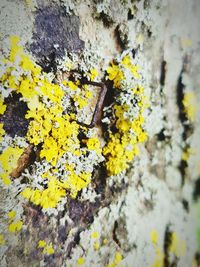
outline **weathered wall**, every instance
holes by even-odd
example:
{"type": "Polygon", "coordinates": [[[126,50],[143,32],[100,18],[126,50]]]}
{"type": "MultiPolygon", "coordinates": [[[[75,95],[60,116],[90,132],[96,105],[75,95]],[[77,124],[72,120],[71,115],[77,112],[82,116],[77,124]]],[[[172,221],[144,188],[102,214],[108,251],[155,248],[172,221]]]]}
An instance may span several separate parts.
{"type": "MultiPolygon", "coordinates": [[[[133,61],[140,67],[145,96],[149,98],[149,106],[144,112],[144,130],[149,138],[143,143],[139,144],[140,154],[133,159],[127,169],[116,175],[105,174],[105,169],[99,169],[103,159],[98,157],[85,160],[87,165],[94,164],[92,182],[77,195],[75,200],[68,193],[56,208],[44,210],[26,201],[19,194],[31,181],[31,174],[35,177],[42,173],[31,170],[23,173],[8,186],[1,182],[0,207],[1,220],[0,253],[1,266],[99,266],[136,266],[140,267],[171,266],[200,266],[199,248],[197,231],[199,223],[197,214],[198,204],[200,165],[200,152],[199,145],[200,129],[199,125],[200,119],[199,105],[200,97],[200,35],[199,31],[200,19],[200,4],[198,0],[164,1],[119,1],[115,0],[89,1],[19,1],[0,1],[1,49],[4,58],[10,51],[9,37],[15,35],[20,36],[20,41],[27,54],[51,76],[53,83],[61,84],[72,68],[86,74],[91,68],[99,72],[96,81],[100,82],[106,78],[109,63],[116,58],[121,59],[119,55],[134,54],[133,61]],[[11,209],[17,212],[16,218],[23,222],[22,229],[13,233],[7,230],[12,220],[7,217],[11,209]],[[54,253],[44,253],[38,246],[39,240],[45,240],[49,245],[52,241],[54,253]]],[[[21,129],[26,126],[17,116],[12,120],[14,114],[11,99],[10,112],[4,114],[1,120],[4,124],[5,135],[2,141],[2,150],[13,143],[25,148],[29,142],[25,140],[21,129]]],[[[98,137],[103,147],[106,142],[105,127],[95,126],[91,134],[98,137]]],[[[80,121],[84,121],[87,116],[91,119],[91,111],[98,93],[97,93],[87,109],[77,111],[80,121]]],[[[10,103],[7,98],[5,81],[1,87],[5,103],[10,103]]],[[[113,89],[105,82],[112,93],[108,102],[115,104],[113,89]]],[[[3,63],[1,73],[5,72],[3,63]]]]}

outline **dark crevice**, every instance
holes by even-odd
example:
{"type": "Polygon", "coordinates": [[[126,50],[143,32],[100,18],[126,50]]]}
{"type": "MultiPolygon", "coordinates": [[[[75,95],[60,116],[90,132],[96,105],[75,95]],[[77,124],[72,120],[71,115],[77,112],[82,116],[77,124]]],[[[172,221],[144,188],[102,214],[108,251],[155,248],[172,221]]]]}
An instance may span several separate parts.
{"type": "Polygon", "coordinates": [[[128,36],[124,36],[124,38],[121,38],[121,34],[120,25],[116,25],[118,26],[115,28],[115,36],[117,44],[118,44],[122,51],[126,49],[127,47],[128,40],[128,36]]]}
{"type": "Polygon", "coordinates": [[[189,204],[187,200],[185,199],[183,199],[182,202],[183,206],[187,213],[188,211],[189,213],[189,204]]]}
{"type": "Polygon", "coordinates": [[[134,49],[131,50],[131,51],[133,59],[135,59],[135,58],[138,48],[134,49]]]}
{"type": "Polygon", "coordinates": [[[128,11],[127,18],[128,20],[132,20],[134,17],[132,14],[132,12],[130,8],[128,11]]]}
{"type": "Polygon", "coordinates": [[[99,168],[96,169],[93,174],[94,183],[95,187],[95,191],[97,194],[98,196],[100,193],[101,197],[101,201],[103,201],[105,197],[106,181],[107,174],[105,166],[102,164],[100,164],[99,168]]]}
{"type": "Polygon", "coordinates": [[[43,71],[47,73],[52,72],[55,74],[56,74],[57,70],[57,64],[56,60],[55,51],[53,52],[49,55],[48,56],[44,56],[40,59],[37,62],[38,65],[41,66],[43,71]]]}
{"type": "Polygon", "coordinates": [[[167,226],[165,231],[164,242],[164,267],[168,267],[170,266],[169,257],[169,247],[171,243],[171,233],[169,229],[169,226],[167,226]]]}
{"type": "Polygon", "coordinates": [[[25,116],[27,112],[28,108],[26,103],[19,98],[23,97],[19,94],[13,92],[12,95],[5,99],[4,102],[7,105],[5,113],[1,116],[0,117],[0,122],[3,122],[3,127],[6,133],[14,139],[15,135],[23,137],[26,135],[28,129],[29,121],[31,120],[26,119],[25,116]]]}
{"type": "Polygon", "coordinates": [[[119,239],[118,239],[116,231],[117,231],[118,227],[118,222],[116,221],[114,222],[113,233],[113,239],[118,246],[121,247],[119,239]]]}
{"type": "Polygon", "coordinates": [[[166,137],[164,133],[165,129],[164,128],[158,133],[157,138],[158,136],[158,141],[165,141],[166,137]]]}
{"type": "Polygon", "coordinates": [[[124,179],[123,179],[120,184],[113,184],[111,188],[110,189],[111,192],[113,196],[121,193],[128,188],[129,184],[124,181],[124,179]]]}
{"type": "Polygon", "coordinates": [[[178,168],[181,174],[182,180],[182,187],[184,185],[186,173],[186,170],[188,166],[187,162],[185,160],[181,160],[178,166],[178,168]]]}
{"type": "MultiPolygon", "coordinates": [[[[104,107],[108,107],[111,106],[114,101],[116,94],[116,90],[114,90],[112,81],[111,83],[109,80],[105,82],[107,89],[107,93],[104,100],[104,107]]],[[[106,140],[108,133],[108,127],[110,128],[115,127],[115,119],[113,114],[114,114],[112,109],[110,109],[105,112],[103,112],[103,118],[105,117],[109,117],[110,121],[111,121],[109,127],[107,124],[103,123],[102,124],[102,129],[104,133],[104,137],[106,140]]]]}
{"type": "Polygon", "coordinates": [[[113,21],[110,16],[109,16],[102,11],[100,14],[100,19],[102,20],[104,27],[109,28],[113,23],[113,21]]]}
{"type": "Polygon", "coordinates": [[[200,196],[200,177],[198,177],[198,178],[195,182],[194,190],[193,194],[193,198],[196,202],[200,196]]]}
{"type": "Polygon", "coordinates": [[[166,71],[166,65],[167,63],[164,59],[161,64],[161,68],[160,81],[161,86],[164,86],[165,85],[166,71]]]}
{"type": "MultiPolygon", "coordinates": [[[[186,62],[186,58],[184,61],[183,67],[180,73],[177,84],[177,105],[179,109],[179,118],[183,126],[183,130],[182,137],[183,142],[185,142],[190,135],[192,130],[192,128],[190,124],[188,124],[188,120],[186,116],[183,103],[184,95],[184,89],[185,87],[182,80],[182,76],[185,71],[186,62]]],[[[182,185],[184,185],[186,173],[186,170],[188,166],[187,161],[186,161],[182,159],[178,167],[182,177],[182,185]]],[[[184,147],[184,150],[188,149],[186,148],[188,147],[184,147]]]]}
{"type": "Polygon", "coordinates": [[[187,63],[184,63],[183,67],[180,73],[177,84],[177,103],[179,110],[179,118],[183,126],[184,130],[182,136],[183,141],[185,141],[191,133],[192,129],[191,125],[187,123],[188,121],[188,119],[186,115],[184,105],[183,106],[184,93],[185,85],[183,84],[182,77],[183,73],[184,75],[185,69],[185,64],[187,63]]]}
{"type": "Polygon", "coordinates": [[[148,38],[151,38],[152,34],[152,31],[149,29],[147,29],[147,34],[148,38]]]}
{"type": "Polygon", "coordinates": [[[80,202],[80,200],[76,199],[69,199],[68,204],[69,217],[72,219],[75,225],[82,225],[82,227],[86,227],[84,226],[89,225],[93,222],[95,214],[96,214],[101,204],[101,202],[97,198],[95,202],[84,201],[80,202]]]}
{"type": "Polygon", "coordinates": [[[198,267],[200,266],[200,252],[197,252],[195,255],[195,259],[198,267]]]}
{"type": "MultiPolygon", "coordinates": [[[[184,111],[183,98],[184,100],[184,85],[182,81],[182,76],[184,72],[184,69],[182,69],[179,76],[177,84],[177,104],[179,108],[179,118],[184,127],[185,127],[184,123],[188,120],[187,119],[186,115],[184,111]]],[[[183,137],[185,141],[185,132],[184,134],[183,132],[183,137]]],[[[188,129],[184,129],[184,132],[186,131],[188,129]]]]}
{"type": "Polygon", "coordinates": [[[86,229],[82,227],[80,228],[79,228],[75,234],[74,239],[74,240],[69,243],[67,247],[66,252],[67,257],[71,257],[71,255],[72,251],[75,246],[79,245],[80,241],[80,236],[81,232],[85,230],[86,229]]]}

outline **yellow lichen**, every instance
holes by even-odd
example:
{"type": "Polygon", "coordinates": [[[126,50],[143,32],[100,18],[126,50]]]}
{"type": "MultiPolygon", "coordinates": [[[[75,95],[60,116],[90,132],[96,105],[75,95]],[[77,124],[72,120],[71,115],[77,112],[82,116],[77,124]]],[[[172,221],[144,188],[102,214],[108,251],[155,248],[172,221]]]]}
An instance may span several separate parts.
{"type": "Polygon", "coordinates": [[[8,215],[7,213],[9,219],[12,220],[14,219],[16,215],[16,211],[12,210],[9,212],[8,211],[8,215]]]}
{"type": "Polygon", "coordinates": [[[156,249],[155,247],[155,259],[153,264],[152,267],[164,267],[164,253],[162,252],[162,248],[161,250],[158,246],[156,249]]]}
{"type": "Polygon", "coordinates": [[[84,188],[88,187],[87,186],[91,181],[92,174],[90,173],[85,173],[83,172],[78,175],[73,171],[72,170],[68,176],[68,177],[67,181],[63,182],[62,186],[66,189],[70,189],[70,193],[71,197],[75,198],[78,192],[84,188]]]}
{"type": "Polygon", "coordinates": [[[138,68],[140,67],[134,64],[132,64],[131,60],[130,55],[126,55],[122,60],[121,62],[122,64],[123,65],[130,70],[133,75],[137,80],[138,78],[139,80],[140,76],[138,72],[140,68],[138,68]]]}
{"type": "Polygon", "coordinates": [[[0,234],[0,246],[3,246],[5,244],[5,240],[3,234],[0,234]]]}
{"type": "Polygon", "coordinates": [[[47,110],[44,106],[40,106],[35,110],[27,112],[26,118],[34,118],[34,120],[30,122],[27,137],[30,142],[36,145],[43,143],[41,151],[40,156],[48,161],[54,166],[56,165],[58,159],[67,151],[74,152],[76,147],[79,147],[79,141],[77,136],[78,134],[79,125],[75,121],[71,122],[71,117],[68,115],[62,115],[63,110],[58,106],[53,107],[55,108],[50,108],[47,110]]]}
{"type": "Polygon", "coordinates": [[[54,250],[52,242],[48,244],[47,243],[45,240],[39,240],[38,243],[38,248],[43,248],[43,254],[50,255],[54,253],[54,250]]]}
{"type": "Polygon", "coordinates": [[[62,186],[61,182],[60,182],[55,178],[53,177],[52,176],[47,185],[47,188],[43,190],[36,189],[32,189],[28,187],[21,192],[21,195],[25,198],[29,200],[36,205],[39,205],[45,209],[50,208],[55,208],[62,197],[66,195],[66,193],[63,187],[62,186]]]}
{"type": "Polygon", "coordinates": [[[100,246],[99,242],[94,242],[93,246],[94,250],[99,250],[100,246]]]}
{"type": "Polygon", "coordinates": [[[108,78],[109,80],[113,81],[114,85],[115,88],[119,88],[119,90],[121,86],[121,82],[124,78],[124,74],[123,73],[118,66],[119,65],[117,65],[113,63],[110,67],[107,68],[108,78]]]}
{"type": "MultiPolygon", "coordinates": [[[[103,150],[103,154],[106,158],[106,165],[107,171],[109,175],[115,175],[120,173],[128,168],[129,164],[139,153],[138,144],[147,140],[147,133],[143,129],[144,119],[143,114],[144,110],[148,107],[147,98],[144,94],[144,88],[136,83],[136,86],[131,89],[131,93],[137,98],[137,103],[139,112],[136,118],[127,118],[123,115],[133,107],[126,104],[118,104],[114,105],[115,126],[118,131],[117,133],[110,132],[109,135],[108,141],[103,150]]],[[[113,81],[114,87],[118,89],[122,89],[122,86],[121,82],[125,79],[125,75],[122,68],[129,69],[132,76],[136,79],[140,79],[139,67],[133,64],[129,55],[126,55],[118,65],[114,64],[107,69],[108,77],[109,80],[113,81]]]]}
{"type": "Polygon", "coordinates": [[[5,134],[5,130],[3,128],[3,123],[0,123],[0,143],[2,141],[3,137],[5,134]]]}
{"type": "Polygon", "coordinates": [[[77,95],[73,97],[73,100],[78,103],[79,110],[80,109],[82,109],[87,106],[87,100],[83,97],[79,95],[77,95]]]}
{"type": "Polygon", "coordinates": [[[38,248],[44,248],[46,245],[47,244],[45,240],[39,240],[38,243],[38,248]]]}
{"type": "Polygon", "coordinates": [[[9,224],[8,228],[9,232],[14,233],[20,231],[23,225],[23,222],[20,220],[16,220],[18,221],[15,221],[10,224],[9,224]]]}
{"type": "Polygon", "coordinates": [[[173,232],[172,235],[171,244],[169,248],[169,251],[175,255],[175,256],[180,257],[185,255],[186,251],[186,245],[185,241],[180,238],[177,234],[178,233],[173,232]]]}
{"type": "Polygon", "coordinates": [[[190,91],[188,93],[187,91],[184,95],[183,101],[184,111],[188,119],[192,122],[194,122],[198,108],[198,107],[195,94],[193,93],[195,92],[190,91]]]}
{"type": "MultiPolygon", "coordinates": [[[[67,189],[71,192],[71,196],[75,197],[80,190],[87,186],[91,179],[91,173],[82,172],[78,176],[73,169],[68,173],[68,177],[63,181],[59,181],[56,176],[52,177],[52,173],[57,173],[54,168],[61,157],[67,152],[69,152],[77,156],[81,156],[80,149],[80,141],[78,137],[80,125],[75,121],[76,117],[74,113],[66,114],[61,104],[64,93],[60,86],[49,81],[48,75],[44,72],[42,74],[40,66],[39,68],[24,51],[17,36],[11,37],[11,49],[9,58],[5,59],[5,63],[9,66],[14,63],[12,67],[8,67],[5,74],[0,77],[2,83],[7,87],[7,80],[9,87],[18,93],[22,94],[24,100],[27,102],[29,110],[27,111],[26,118],[31,120],[29,124],[27,135],[26,137],[28,141],[36,146],[41,144],[40,157],[48,162],[53,166],[46,178],[48,179],[47,188],[43,189],[39,189],[28,187],[21,193],[24,197],[33,203],[44,208],[54,208],[65,194],[67,189]],[[21,71],[19,76],[13,76],[13,70],[17,64],[21,71]]],[[[12,164],[8,163],[10,155],[5,160],[6,154],[5,150],[0,157],[7,164],[3,164],[5,172],[1,176],[5,183],[9,184],[9,174],[16,164],[18,157],[12,159],[12,164]],[[10,167],[6,170],[5,165],[10,167]]],[[[81,110],[87,103],[86,98],[91,98],[91,92],[84,86],[83,96],[74,96],[81,110]]],[[[73,82],[67,80],[64,84],[69,87],[72,91],[76,91],[80,83],[79,81],[73,82]]],[[[95,76],[97,73],[93,70],[91,75],[95,76]]],[[[4,134],[3,125],[0,133],[4,134]]],[[[13,155],[17,154],[14,150],[13,155]]],[[[96,145],[97,150],[99,151],[96,145]]]]}
{"type": "Polygon", "coordinates": [[[17,167],[17,162],[19,158],[23,152],[23,149],[22,149],[18,147],[7,147],[0,156],[0,163],[2,167],[3,171],[4,172],[0,173],[0,177],[4,183],[5,185],[9,185],[11,182],[10,178],[9,178],[11,171],[17,167]]]}
{"type": "Polygon", "coordinates": [[[158,234],[156,230],[152,230],[150,234],[152,243],[155,245],[157,244],[158,240],[158,234]]]}
{"type": "Polygon", "coordinates": [[[77,90],[78,88],[77,84],[73,83],[75,82],[69,81],[65,84],[67,84],[69,88],[73,90],[77,90]]]}
{"type": "Polygon", "coordinates": [[[84,264],[85,262],[85,258],[81,257],[79,257],[77,261],[77,265],[80,266],[84,264]]]}
{"type": "Polygon", "coordinates": [[[190,156],[195,154],[195,150],[190,147],[188,148],[187,148],[183,151],[182,156],[182,160],[187,161],[189,160],[190,156]]]}
{"type": "Polygon", "coordinates": [[[98,71],[94,68],[93,67],[90,71],[89,75],[91,82],[92,80],[93,82],[98,75],[98,71]]]}
{"type": "Polygon", "coordinates": [[[90,150],[94,150],[98,153],[100,154],[101,152],[100,142],[98,138],[90,138],[86,140],[83,140],[84,143],[86,143],[88,149],[90,150]]]}
{"type": "Polygon", "coordinates": [[[121,264],[122,260],[122,256],[120,252],[117,251],[114,256],[114,257],[113,261],[109,262],[110,263],[106,266],[108,267],[112,267],[123,266],[121,264]]]}
{"type": "MultiPolygon", "coordinates": [[[[11,37],[11,49],[9,57],[4,59],[6,72],[0,77],[0,80],[5,89],[10,88],[15,92],[22,95],[23,100],[27,102],[28,110],[25,118],[30,120],[26,140],[35,146],[41,145],[39,155],[42,161],[50,165],[50,169],[41,175],[45,182],[39,187],[30,183],[21,193],[22,196],[31,202],[45,209],[50,208],[55,208],[69,190],[72,197],[76,197],[78,193],[90,183],[92,178],[92,172],[79,171],[80,167],[75,164],[70,166],[66,163],[66,174],[61,177],[57,165],[62,158],[69,154],[74,156],[80,163],[81,156],[90,153],[96,153],[98,157],[101,157],[102,151],[100,140],[94,136],[87,139],[81,140],[80,135],[80,131],[87,133],[88,129],[79,125],[76,116],[88,103],[88,99],[91,99],[93,94],[88,85],[81,85],[79,80],[71,81],[66,79],[61,86],[52,82],[48,75],[26,54],[17,36],[11,37]],[[74,104],[72,113],[66,113],[64,102],[66,91],[74,104]],[[63,86],[67,86],[69,90],[62,90],[63,86]],[[19,75],[15,75],[16,71],[19,75]]],[[[139,112],[138,116],[133,120],[124,119],[124,112],[128,111],[130,107],[125,105],[116,105],[114,110],[116,118],[116,133],[110,133],[108,142],[103,150],[103,153],[107,160],[106,165],[109,174],[117,174],[126,169],[135,156],[139,154],[137,144],[146,140],[147,136],[142,127],[144,120],[142,114],[145,104],[145,98],[143,94],[143,88],[137,84],[131,93],[141,97],[138,102],[139,112]]],[[[139,78],[139,68],[133,64],[130,56],[125,56],[120,64],[114,63],[107,69],[108,79],[113,81],[115,88],[121,89],[122,82],[125,78],[124,70],[130,71],[135,80],[139,78]]],[[[0,161],[4,172],[0,175],[6,185],[10,183],[9,175],[16,166],[17,160],[23,151],[18,148],[6,148],[0,156],[0,161]]],[[[89,75],[90,80],[94,80],[98,74],[97,69],[91,69],[89,75]]],[[[0,125],[0,136],[4,135],[3,125],[0,125]]],[[[2,112],[6,111],[2,100],[2,112]]]]}
{"type": "Polygon", "coordinates": [[[96,230],[95,232],[92,232],[91,235],[92,238],[97,239],[99,238],[99,234],[96,230]]]}
{"type": "Polygon", "coordinates": [[[116,252],[115,255],[115,259],[114,260],[115,264],[117,264],[121,263],[122,259],[122,256],[120,252],[116,252]]]}
{"type": "Polygon", "coordinates": [[[164,255],[163,250],[159,247],[158,242],[158,232],[156,230],[152,230],[150,234],[151,240],[155,250],[155,256],[154,261],[151,267],[164,267],[164,255]]]}
{"type": "Polygon", "coordinates": [[[44,247],[43,252],[43,254],[49,255],[54,254],[55,251],[51,242],[50,244],[48,244],[44,247]]]}
{"type": "Polygon", "coordinates": [[[6,109],[6,105],[4,103],[4,99],[3,101],[2,97],[0,93],[0,115],[4,114],[4,113],[6,109]]]}

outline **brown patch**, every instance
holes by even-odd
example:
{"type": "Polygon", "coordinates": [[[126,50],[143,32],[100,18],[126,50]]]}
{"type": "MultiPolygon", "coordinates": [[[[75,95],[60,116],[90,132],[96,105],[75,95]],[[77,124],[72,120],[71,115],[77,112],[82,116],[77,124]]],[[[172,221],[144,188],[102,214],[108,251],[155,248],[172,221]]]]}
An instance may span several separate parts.
{"type": "Polygon", "coordinates": [[[23,153],[18,160],[17,165],[17,167],[12,171],[10,175],[12,176],[10,177],[16,178],[20,177],[21,173],[32,163],[33,163],[33,162],[35,158],[35,154],[33,150],[34,145],[29,145],[24,151],[23,153]]]}

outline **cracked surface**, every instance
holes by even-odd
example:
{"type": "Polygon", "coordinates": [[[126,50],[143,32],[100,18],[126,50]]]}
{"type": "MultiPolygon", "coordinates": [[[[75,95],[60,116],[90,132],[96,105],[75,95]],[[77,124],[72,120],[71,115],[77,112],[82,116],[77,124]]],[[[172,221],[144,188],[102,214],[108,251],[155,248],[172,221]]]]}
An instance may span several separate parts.
{"type": "MultiPolygon", "coordinates": [[[[96,81],[101,82],[105,77],[105,72],[110,62],[119,58],[121,53],[129,51],[144,73],[143,81],[145,92],[151,104],[144,114],[145,119],[144,128],[148,135],[148,140],[140,145],[140,156],[133,159],[129,164],[129,168],[117,175],[108,176],[102,162],[93,170],[92,181],[89,185],[78,193],[76,199],[72,198],[68,192],[55,209],[44,210],[28,201],[24,204],[22,197],[16,197],[31,179],[36,182],[36,178],[40,173],[39,167],[41,146],[37,147],[35,163],[27,168],[30,174],[35,174],[34,179],[28,175],[26,171],[7,188],[1,181],[0,208],[0,266],[56,266],[60,267],[79,266],[111,267],[116,266],[166,267],[170,266],[185,267],[198,267],[200,263],[198,236],[200,218],[198,218],[199,202],[200,153],[199,149],[200,125],[200,114],[198,104],[200,100],[200,79],[199,75],[200,67],[199,53],[200,49],[200,36],[198,31],[200,8],[198,1],[142,1],[103,1],[54,1],[55,5],[43,8],[34,1],[7,2],[2,0],[0,18],[2,31],[1,44],[4,56],[9,52],[8,36],[15,34],[19,36],[23,47],[31,47],[33,55],[29,52],[34,62],[40,62],[43,70],[53,77],[52,81],[62,73],[65,78],[61,78],[59,84],[68,79],[74,82],[81,78],[78,73],[70,72],[70,68],[80,70],[86,77],[92,68],[97,69],[99,74],[96,81]],[[22,229],[13,233],[8,232],[8,226],[15,221],[23,221],[22,229]],[[47,243],[42,248],[37,244],[42,239],[47,243]],[[13,210],[17,212],[14,219],[9,212],[13,210]],[[196,98],[185,97],[192,92],[196,98]]],[[[0,118],[7,136],[2,142],[2,147],[12,144],[12,137],[24,150],[28,145],[21,139],[26,134],[29,121],[23,119],[27,105],[18,98],[13,102],[6,97],[7,110],[0,118]]],[[[104,146],[108,135],[108,126],[104,123],[94,127],[91,132],[104,146]]],[[[114,105],[116,100],[112,82],[107,79],[108,91],[105,101],[105,106],[114,105]]],[[[65,100],[65,107],[68,112],[76,111],[79,107],[67,96],[65,100]]],[[[79,110],[80,121],[84,121],[92,109],[87,106],[83,112],[79,110]]],[[[104,112],[113,126],[116,119],[112,113],[113,108],[104,112]]],[[[79,140],[86,139],[86,133],[82,132],[78,135],[79,140]]],[[[7,95],[2,86],[1,95],[7,95]]],[[[87,158],[86,166],[91,160],[87,158]]],[[[94,93],[94,101],[98,97],[94,93]]],[[[83,92],[83,87],[79,93],[83,92]]]]}

